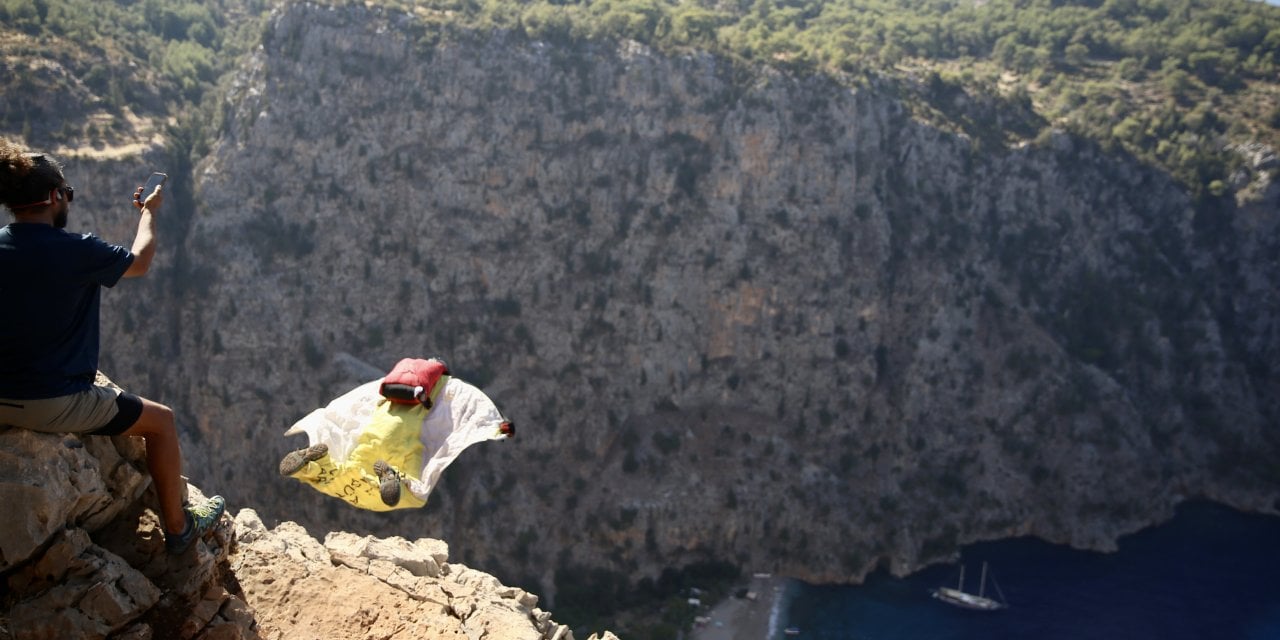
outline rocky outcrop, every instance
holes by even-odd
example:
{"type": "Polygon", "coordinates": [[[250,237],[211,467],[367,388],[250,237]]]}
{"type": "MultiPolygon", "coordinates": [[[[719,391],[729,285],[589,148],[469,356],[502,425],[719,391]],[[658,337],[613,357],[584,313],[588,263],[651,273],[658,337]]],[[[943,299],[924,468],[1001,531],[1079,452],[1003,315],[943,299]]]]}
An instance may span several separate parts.
{"type": "MultiPolygon", "coordinates": [[[[0,637],[18,640],[62,640],[74,638],[183,639],[256,639],[254,617],[236,591],[226,563],[235,537],[229,519],[185,554],[168,556],[145,470],[142,439],[63,436],[8,429],[0,432],[0,493],[7,512],[0,522],[0,583],[5,586],[0,604],[0,637]]],[[[192,500],[203,499],[196,487],[188,487],[192,500]]]]}
{"type": "Polygon", "coordinates": [[[341,532],[329,533],[321,544],[298,525],[287,522],[269,531],[255,512],[246,508],[235,517],[239,545],[231,561],[232,569],[261,622],[263,638],[332,637],[340,631],[341,637],[353,639],[447,637],[536,640],[573,637],[568,628],[551,621],[551,614],[536,608],[537,596],[504,585],[490,575],[448,562],[448,547],[441,540],[392,538],[384,539],[341,532]]]}
{"type": "MultiPolygon", "coordinates": [[[[8,512],[0,524],[0,636],[4,640],[65,640],[99,638],[138,640],[228,640],[318,638],[375,639],[455,636],[491,640],[570,640],[574,635],[537,606],[537,596],[505,586],[494,577],[448,561],[448,548],[442,540],[362,537],[340,532],[329,533],[322,544],[290,521],[269,530],[251,508],[224,518],[217,529],[182,556],[167,555],[142,462],[141,439],[62,436],[11,429],[0,432],[0,497],[8,512]]],[[[204,498],[194,486],[188,487],[192,500],[204,498]]]]}

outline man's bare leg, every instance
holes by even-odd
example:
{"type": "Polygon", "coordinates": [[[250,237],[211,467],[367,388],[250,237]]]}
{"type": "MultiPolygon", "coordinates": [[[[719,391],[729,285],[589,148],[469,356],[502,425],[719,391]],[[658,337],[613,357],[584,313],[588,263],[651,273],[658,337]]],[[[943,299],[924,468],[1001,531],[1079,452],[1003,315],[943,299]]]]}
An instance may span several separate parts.
{"type": "Polygon", "coordinates": [[[137,421],[121,435],[143,437],[146,444],[146,462],[159,502],[166,534],[182,534],[186,527],[186,517],[182,508],[182,499],[186,482],[181,478],[182,469],[181,454],[173,411],[167,406],[142,398],[143,410],[137,421]]]}

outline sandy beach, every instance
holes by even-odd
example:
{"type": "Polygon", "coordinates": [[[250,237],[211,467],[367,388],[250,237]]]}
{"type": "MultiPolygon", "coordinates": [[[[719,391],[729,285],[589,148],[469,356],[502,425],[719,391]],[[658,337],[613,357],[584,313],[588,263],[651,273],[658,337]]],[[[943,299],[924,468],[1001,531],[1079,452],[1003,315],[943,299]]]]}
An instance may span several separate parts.
{"type": "Polygon", "coordinates": [[[770,619],[779,600],[784,597],[789,581],[783,578],[766,575],[755,575],[745,587],[753,597],[741,598],[731,596],[711,609],[705,616],[705,621],[694,626],[691,640],[773,640],[782,637],[781,621],[776,623],[779,627],[770,634],[770,619]]]}

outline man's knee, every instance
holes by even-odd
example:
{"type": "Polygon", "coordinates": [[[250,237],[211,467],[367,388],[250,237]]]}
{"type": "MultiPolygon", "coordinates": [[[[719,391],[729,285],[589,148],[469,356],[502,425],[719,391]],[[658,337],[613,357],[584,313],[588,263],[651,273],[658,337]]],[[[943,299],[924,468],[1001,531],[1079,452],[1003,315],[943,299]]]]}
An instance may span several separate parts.
{"type": "Polygon", "coordinates": [[[168,406],[150,401],[144,399],[144,416],[146,416],[152,421],[164,428],[170,430],[174,429],[175,423],[175,418],[173,410],[168,406]]]}
{"type": "Polygon", "coordinates": [[[144,399],[144,410],[149,407],[156,413],[157,417],[171,423],[174,421],[174,414],[172,409],[168,406],[144,399]]]}
{"type": "Polygon", "coordinates": [[[137,420],[129,430],[124,435],[153,435],[168,436],[176,433],[174,412],[167,406],[142,398],[142,411],[137,420]]]}

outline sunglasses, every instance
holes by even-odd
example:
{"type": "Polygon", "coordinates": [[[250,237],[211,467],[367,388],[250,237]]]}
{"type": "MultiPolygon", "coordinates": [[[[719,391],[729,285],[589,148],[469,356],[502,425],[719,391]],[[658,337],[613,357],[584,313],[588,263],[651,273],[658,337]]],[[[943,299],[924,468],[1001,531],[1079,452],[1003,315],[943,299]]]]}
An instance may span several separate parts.
{"type": "Polygon", "coordinates": [[[74,188],[68,185],[64,185],[53,189],[47,199],[37,202],[14,206],[10,206],[10,210],[15,210],[20,209],[53,204],[55,201],[53,195],[54,191],[58,192],[64,195],[68,203],[73,201],[75,192],[74,188]]]}

